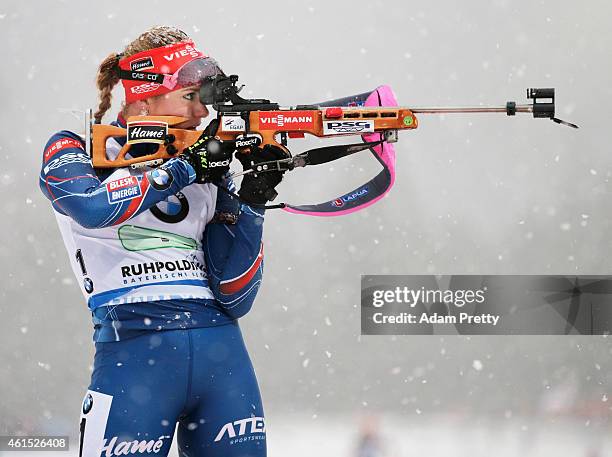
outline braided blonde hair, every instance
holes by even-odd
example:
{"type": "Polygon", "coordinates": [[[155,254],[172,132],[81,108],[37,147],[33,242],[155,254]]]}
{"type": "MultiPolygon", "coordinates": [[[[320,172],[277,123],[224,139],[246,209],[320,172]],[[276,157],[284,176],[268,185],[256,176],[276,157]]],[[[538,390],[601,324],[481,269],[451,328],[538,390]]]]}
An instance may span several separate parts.
{"type": "Polygon", "coordinates": [[[143,51],[188,40],[189,36],[184,32],[175,27],[167,26],[155,26],[143,33],[126,47],[122,54],[118,54],[112,53],[102,61],[98,69],[97,77],[96,81],[99,92],[99,96],[100,102],[97,110],[94,115],[95,123],[100,124],[103,116],[111,106],[112,95],[112,91],[114,87],[120,80],[117,72],[120,60],[143,51]]]}

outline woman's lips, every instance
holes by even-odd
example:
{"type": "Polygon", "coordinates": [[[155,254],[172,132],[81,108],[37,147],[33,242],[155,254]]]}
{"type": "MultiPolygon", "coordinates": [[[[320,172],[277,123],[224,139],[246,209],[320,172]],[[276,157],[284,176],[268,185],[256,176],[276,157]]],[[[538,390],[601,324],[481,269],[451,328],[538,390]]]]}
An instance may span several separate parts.
{"type": "Polygon", "coordinates": [[[196,121],[198,122],[193,123],[195,122],[186,123],[177,125],[178,129],[179,128],[190,130],[195,130],[201,123],[201,121],[196,121]]]}

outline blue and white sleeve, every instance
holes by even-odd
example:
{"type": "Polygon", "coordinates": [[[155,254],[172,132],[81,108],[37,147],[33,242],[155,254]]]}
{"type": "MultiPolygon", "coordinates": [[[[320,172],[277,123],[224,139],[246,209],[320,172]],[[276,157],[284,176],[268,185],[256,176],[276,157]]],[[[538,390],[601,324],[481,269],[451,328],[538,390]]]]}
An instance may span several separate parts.
{"type": "Polygon", "coordinates": [[[83,140],[72,132],[62,131],[52,136],[45,147],[39,185],[42,191],[51,202],[55,210],[70,217],[80,225],[86,228],[100,228],[120,224],[174,194],[195,180],[195,173],[191,165],[179,158],[173,158],[159,168],[139,176],[129,176],[102,184],[94,169],[90,158],[85,151],[83,140]]]}
{"type": "MultiPolygon", "coordinates": [[[[255,209],[243,204],[240,208],[240,213],[235,224],[214,223],[207,225],[204,235],[204,250],[209,278],[209,284],[217,301],[231,317],[236,318],[244,316],[251,308],[262,281],[263,265],[263,244],[262,240],[264,216],[264,210],[255,209]]],[[[218,195],[217,210],[227,208],[238,203],[230,196],[220,191],[218,195]]]]}

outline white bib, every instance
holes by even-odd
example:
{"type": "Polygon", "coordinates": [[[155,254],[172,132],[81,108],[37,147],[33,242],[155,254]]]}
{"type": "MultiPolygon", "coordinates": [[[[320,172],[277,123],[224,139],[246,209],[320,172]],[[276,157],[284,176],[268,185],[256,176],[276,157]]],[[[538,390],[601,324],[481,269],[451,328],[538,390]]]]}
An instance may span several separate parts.
{"type": "MultiPolygon", "coordinates": [[[[128,303],[183,299],[214,299],[207,280],[201,240],[206,225],[214,216],[217,188],[211,184],[191,184],[175,195],[119,225],[96,229],[87,229],[76,223],[72,218],[55,212],[62,236],[69,255],[72,268],[90,309],[128,303]]],[[[133,176],[141,176],[143,171],[121,168],[115,170],[103,183],[133,176]]],[[[107,143],[107,155],[112,159],[117,155],[121,147],[112,137],[107,143]]],[[[123,198],[122,194],[117,194],[117,198],[123,198]]]]}

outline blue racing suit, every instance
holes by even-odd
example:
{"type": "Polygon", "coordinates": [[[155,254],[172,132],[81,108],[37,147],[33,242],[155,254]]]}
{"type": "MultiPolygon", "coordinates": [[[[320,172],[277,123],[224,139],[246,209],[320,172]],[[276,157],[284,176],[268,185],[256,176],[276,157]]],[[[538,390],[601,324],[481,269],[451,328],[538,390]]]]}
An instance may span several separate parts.
{"type": "MultiPolygon", "coordinates": [[[[45,148],[39,187],[51,202],[76,276],[92,313],[96,351],[92,379],[83,403],[80,426],[80,457],[148,454],[167,455],[178,422],[178,446],[181,456],[266,456],[264,415],[256,378],[236,320],[249,311],[261,283],[263,263],[263,212],[241,204],[211,184],[194,184],[195,172],[181,157],[171,159],[158,169],[94,169],[80,136],[64,130],[52,136],[45,148]],[[216,219],[231,220],[233,224],[215,223],[216,219]]],[[[108,158],[116,158],[125,144],[125,138],[110,138],[106,145],[108,158]]],[[[153,152],[157,145],[137,144],[128,152],[133,157],[153,152]]],[[[114,125],[124,127],[121,117],[114,125]]],[[[224,185],[234,189],[229,180],[224,185]]]]}

